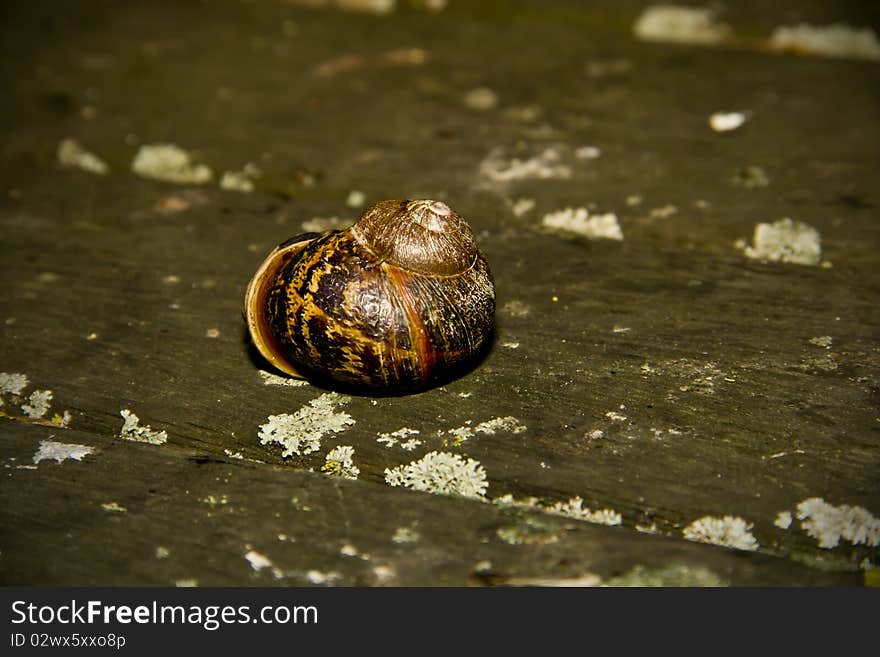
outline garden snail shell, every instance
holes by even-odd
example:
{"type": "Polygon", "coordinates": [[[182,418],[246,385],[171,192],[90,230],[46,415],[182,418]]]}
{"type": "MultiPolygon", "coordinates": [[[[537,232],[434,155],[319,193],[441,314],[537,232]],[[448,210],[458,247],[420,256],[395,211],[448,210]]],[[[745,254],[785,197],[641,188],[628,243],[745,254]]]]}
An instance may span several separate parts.
{"type": "Polygon", "coordinates": [[[493,278],[466,222],[442,202],[427,200],[387,200],[368,208],[351,228],[318,234],[305,234],[287,240],[270,253],[247,286],[245,313],[251,340],[265,359],[284,373],[325,384],[390,393],[411,392],[448,379],[477,363],[490,344],[494,326],[495,298],[493,278]]]}

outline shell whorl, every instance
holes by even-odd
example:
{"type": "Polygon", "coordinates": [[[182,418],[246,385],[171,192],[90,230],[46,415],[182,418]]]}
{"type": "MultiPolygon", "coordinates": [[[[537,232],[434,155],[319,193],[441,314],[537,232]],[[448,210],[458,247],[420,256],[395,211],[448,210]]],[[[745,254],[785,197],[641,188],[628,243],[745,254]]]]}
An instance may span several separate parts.
{"type": "Polygon", "coordinates": [[[461,273],[473,265],[478,251],[474,236],[466,222],[443,202],[430,200],[391,200],[378,203],[363,213],[351,230],[356,240],[378,259],[411,272],[440,276],[452,276],[461,273]]]}

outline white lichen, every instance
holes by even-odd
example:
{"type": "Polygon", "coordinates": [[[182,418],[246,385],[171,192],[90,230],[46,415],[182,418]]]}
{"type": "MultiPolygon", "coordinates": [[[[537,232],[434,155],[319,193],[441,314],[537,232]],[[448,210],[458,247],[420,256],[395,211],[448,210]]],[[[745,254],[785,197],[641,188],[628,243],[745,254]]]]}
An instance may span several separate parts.
{"type": "Polygon", "coordinates": [[[443,435],[444,433],[448,436],[443,441],[445,446],[458,446],[460,445],[474,435],[474,429],[468,425],[464,425],[459,427],[454,428],[443,431],[438,431],[438,435],[443,435]]]}
{"type": "Polygon", "coordinates": [[[500,148],[493,149],[480,165],[480,174],[491,181],[497,183],[505,183],[525,179],[568,179],[571,175],[571,168],[560,162],[560,154],[556,149],[548,147],[536,156],[526,159],[504,157],[504,150],[500,148]]]}
{"type": "Polygon", "coordinates": [[[790,526],[792,522],[792,517],[790,512],[786,511],[782,511],[777,514],[774,524],[778,528],[787,530],[790,526]]]}
{"type": "Polygon", "coordinates": [[[366,195],[362,192],[358,190],[351,190],[348,194],[346,198],[346,205],[353,208],[358,208],[364,205],[366,201],[366,195]]]}
{"type": "Polygon", "coordinates": [[[328,433],[338,433],[355,423],[354,419],[345,412],[336,410],[335,406],[347,403],[350,398],[336,393],[326,393],[313,400],[293,414],[272,415],[268,417],[268,422],[260,426],[259,437],[262,445],[274,442],[284,446],[282,457],[289,457],[294,454],[301,456],[319,450],[321,438],[328,433]]]}
{"type": "Polygon", "coordinates": [[[132,171],[136,174],[143,177],[156,180],[181,184],[201,184],[209,182],[213,177],[213,172],[207,165],[194,163],[190,154],[179,146],[172,144],[147,144],[140,147],[131,165],[132,171]]]}
{"type": "Polygon", "coordinates": [[[64,410],[62,414],[55,413],[50,420],[51,423],[59,427],[64,428],[68,428],[73,418],[69,410],[64,410]]]}
{"type": "Polygon", "coordinates": [[[254,571],[259,572],[263,570],[269,570],[276,579],[283,577],[283,572],[266,556],[254,550],[251,549],[243,555],[254,571]]]}
{"type": "Polygon", "coordinates": [[[376,585],[383,585],[391,583],[396,576],[396,569],[391,565],[382,564],[372,568],[372,572],[376,585]]]}
{"type": "Polygon", "coordinates": [[[740,112],[716,112],[710,116],[708,122],[711,129],[717,132],[724,132],[736,130],[744,124],[748,118],[747,114],[740,112]]]}
{"type": "Polygon", "coordinates": [[[588,210],[584,207],[576,208],[568,207],[562,210],[546,214],[542,220],[542,225],[547,228],[581,235],[591,239],[604,239],[623,240],[623,234],[615,213],[609,213],[591,216],[588,210]]]}
{"type": "Polygon", "coordinates": [[[28,379],[27,375],[20,373],[10,373],[2,372],[0,375],[0,394],[7,395],[20,395],[21,393],[28,384],[28,379]]]}
{"type": "Polygon", "coordinates": [[[335,6],[342,10],[379,14],[385,14],[390,13],[395,10],[396,0],[311,0],[310,4],[313,6],[335,6]]]}
{"type": "Polygon", "coordinates": [[[719,587],[729,586],[729,583],[710,570],[701,566],[673,565],[658,569],[650,569],[641,565],[637,565],[628,572],[616,577],[610,578],[602,586],[613,587],[719,587]]]}
{"type": "Polygon", "coordinates": [[[93,447],[77,444],[67,444],[50,440],[44,440],[40,442],[39,447],[33,458],[33,463],[37,464],[44,460],[55,460],[58,464],[67,459],[75,460],[79,461],[87,455],[94,451],[93,447]]]}
{"type": "Polygon", "coordinates": [[[567,531],[565,527],[556,523],[549,523],[544,520],[534,516],[527,516],[517,519],[513,524],[497,528],[496,536],[506,543],[513,545],[544,545],[557,543],[567,531]]]}
{"type": "Polygon", "coordinates": [[[526,431],[527,427],[521,423],[518,419],[512,416],[506,416],[504,417],[496,417],[480,423],[473,428],[474,432],[492,435],[500,431],[516,434],[526,431]]]}
{"type": "Polygon", "coordinates": [[[242,170],[234,171],[227,171],[223,173],[219,185],[223,190],[236,191],[246,193],[252,192],[255,188],[254,181],[262,176],[262,171],[254,163],[247,163],[242,170]]]}
{"type": "Polygon", "coordinates": [[[689,540],[713,544],[743,550],[755,551],[760,546],[750,531],[752,526],[742,518],[729,516],[720,517],[706,516],[694,521],[683,530],[684,537],[689,540]]]}
{"type": "Polygon", "coordinates": [[[522,217],[533,209],[536,204],[534,200],[535,199],[522,197],[510,202],[510,206],[513,213],[516,217],[522,217]]]}
{"type": "Polygon", "coordinates": [[[263,380],[264,385],[274,385],[296,387],[308,385],[307,381],[303,379],[299,379],[285,376],[281,376],[264,370],[260,370],[259,374],[263,380]]]}
{"type": "Polygon", "coordinates": [[[647,7],[640,15],[633,26],[633,32],[637,38],[648,41],[671,42],[686,44],[712,45],[723,41],[730,35],[730,28],[726,25],[716,22],[713,9],[658,4],[647,7]]]}
{"type": "Polygon", "coordinates": [[[344,445],[335,447],[326,455],[324,464],[320,470],[326,474],[349,479],[357,479],[360,473],[360,469],[353,463],[354,448],[351,446],[344,445]]]}
{"type": "Polygon", "coordinates": [[[27,417],[34,419],[39,419],[45,416],[49,409],[53,394],[51,390],[36,390],[29,396],[27,401],[21,405],[21,409],[27,417]]]}
{"type": "Polygon", "coordinates": [[[487,111],[493,109],[497,106],[499,101],[498,96],[492,89],[485,87],[479,87],[469,91],[464,95],[462,100],[465,106],[471,109],[479,111],[487,111]]]}
{"type": "Polygon", "coordinates": [[[251,550],[244,554],[244,558],[249,562],[252,568],[256,571],[266,568],[270,568],[274,565],[269,558],[262,554],[253,550],[251,550]]]}
{"type": "Polygon", "coordinates": [[[199,586],[197,578],[183,578],[174,581],[175,587],[182,588],[194,588],[199,586]]]}
{"type": "Polygon", "coordinates": [[[484,498],[487,487],[486,472],[478,461],[452,453],[432,451],[419,460],[393,468],[386,468],[384,472],[386,483],[392,486],[400,486],[430,493],[457,495],[470,498],[484,498]]]}
{"type": "Polygon", "coordinates": [[[579,497],[574,497],[565,502],[557,502],[545,509],[551,513],[589,522],[608,525],[620,525],[622,522],[622,515],[611,509],[602,509],[594,511],[589,508],[583,506],[583,499],[579,497]]]}
{"type": "Polygon", "coordinates": [[[450,436],[444,442],[450,445],[459,445],[478,433],[492,435],[500,431],[517,434],[526,431],[527,427],[521,423],[518,419],[512,416],[496,417],[480,423],[475,426],[470,426],[471,420],[462,426],[438,432],[438,435],[445,435],[450,436]]]}
{"type": "Polygon", "coordinates": [[[769,40],[770,47],[777,50],[806,54],[832,57],[880,60],[880,43],[875,32],[870,28],[857,29],[841,23],[824,26],[815,26],[803,23],[791,26],[780,26],[775,28],[769,40]]]}
{"type": "Polygon", "coordinates": [[[716,386],[720,386],[726,383],[735,383],[736,379],[728,373],[720,369],[716,363],[709,361],[704,362],[691,360],[686,358],[681,358],[653,364],[645,363],[639,368],[644,376],[658,376],[678,381],[677,390],[681,392],[691,392],[702,395],[713,395],[716,391],[716,386]]]}
{"type": "Polygon", "coordinates": [[[497,497],[492,500],[492,503],[504,508],[509,507],[528,509],[542,509],[543,507],[542,499],[532,496],[526,498],[518,499],[514,498],[512,494],[508,493],[507,494],[497,497]]]}
{"type": "Polygon", "coordinates": [[[576,158],[582,160],[590,160],[599,158],[601,154],[601,149],[595,146],[587,145],[576,148],[574,152],[576,158]]]}
{"type": "Polygon", "coordinates": [[[229,502],[229,497],[225,494],[216,495],[212,494],[209,494],[199,499],[199,501],[212,507],[217,507],[227,505],[229,502]]]}
{"type": "Polygon", "coordinates": [[[109,166],[96,155],[85,149],[80,143],[73,139],[68,138],[61,141],[58,146],[57,157],[59,164],[64,167],[75,168],[100,175],[106,175],[109,170],[109,166]]]}
{"type": "Polygon", "coordinates": [[[396,530],[392,537],[391,541],[398,544],[413,543],[418,542],[421,538],[420,533],[413,528],[404,526],[396,528],[396,530]]]}
{"type": "Polygon", "coordinates": [[[830,349],[833,343],[833,336],[818,336],[809,339],[809,342],[814,345],[820,347],[827,349],[830,349]]]}
{"type": "Polygon", "coordinates": [[[324,572],[313,569],[308,571],[304,575],[305,579],[311,584],[316,585],[330,585],[342,578],[339,572],[335,571],[324,572]]]}
{"type": "Polygon", "coordinates": [[[411,438],[400,442],[400,446],[403,450],[408,451],[412,451],[423,444],[422,440],[415,438],[411,438]]]}
{"type": "Polygon", "coordinates": [[[801,521],[801,527],[808,535],[817,540],[821,548],[829,549],[837,546],[841,538],[855,545],[862,544],[874,547],[880,544],[880,520],[863,507],[846,505],[834,506],[825,502],[822,498],[814,497],[801,501],[797,507],[797,517],[801,521]]]}
{"type": "Polygon", "coordinates": [[[648,215],[650,219],[665,219],[675,215],[678,211],[677,206],[668,203],[667,205],[651,209],[648,215]]]}
{"type": "Polygon", "coordinates": [[[339,550],[339,554],[350,557],[354,557],[369,561],[371,558],[370,554],[361,552],[353,543],[344,543],[339,550]]]}
{"type": "Polygon", "coordinates": [[[789,218],[784,218],[773,223],[760,223],[756,225],[753,239],[754,245],[745,247],[745,254],[748,258],[808,265],[817,265],[821,257],[821,241],[818,231],[805,223],[793,221],[789,218]]]}
{"type": "MultiPolygon", "coordinates": [[[[403,446],[403,439],[407,438],[407,436],[418,435],[420,431],[406,427],[403,427],[393,432],[379,433],[376,439],[377,442],[390,448],[398,445],[403,446]]],[[[419,445],[422,442],[417,439],[411,439],[406,442],[416,441],[419,445]]]]}
{"type": "Polygon", "coordinates": [[[166,443],[168,439],[166,431],[155,431],[149,425],[139,426],[139,417],[127,409],[125,409],[119,412],[124,421],[119,437],[126,440],[157,445],[166,443]]]}

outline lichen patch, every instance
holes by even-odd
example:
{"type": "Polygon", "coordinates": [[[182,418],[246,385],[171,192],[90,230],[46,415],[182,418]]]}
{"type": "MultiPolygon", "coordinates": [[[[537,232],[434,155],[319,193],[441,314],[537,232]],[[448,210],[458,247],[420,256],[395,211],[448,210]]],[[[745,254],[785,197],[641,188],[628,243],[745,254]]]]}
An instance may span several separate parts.
{"type": "Polygon", "coordinates": [[[748,114],[743,112],[716,112],[709,116],[708,123],[711,129],[716,132],[727,132],[735,130],[744,125],[748,118],[748,114]]]}
{"type": "Polygon", "coordinates": [[[120,414],[124,421],[123,426],[120,431],[119,437],[125,440],[157,445],[166,443],[168,439],[167,432],[154,430],[148,425],[140,425],[140,421],[137,415],[127,409],[123,409],[120,414]]]}
{"type": "Polygon", "coordinates": [[[401,526],[397,528],[391,538],[392,542],[399,544],[411,543],[415,543],[421,540],[421,536],[419,532],[412,527],[401,526]]]}
{"type": "Polygon", "coordinates": [[[260,370],[258,375],[263,379],[264,385],[273,385],[295,387],[299,387],[308,385],[307,381],[303,379],[299,379],[285,376],[281,376],[264,370],[260,370]]]}
{"type": "Polygon", "coordinates": [[[743,550],[753,551],[758,549],[759,544],[750,531],[751,527],[744,519],[727,515],[722,517],[705,516],[692,522],[683,531],[684,537],[689,540],[713,544],[743,550]]]}
{"type": "Polygon", "coordinates": [[[729,586],[728,582],[710,570],[702,566],[672,565],[655,569],[650,569],[640,565],[636,565],[630,570],[619,576],[608,579],[603,585],[607,587],[722,587],[729,586]]]}
{"type": "Polygon", "coordinates": [[[60,165],[64,167],[75,168],[91,173],[102,175],[106,175],[109,171],[109,166],[99,157],[86,149],[76,140],[71,138],[60,141],[57,152],[57,158],[60,165]]]}
{"type": "Polygon", "coordinates": [[[857,28],[841,23],[822,26],[818,26],[803,23],[789,26],[784,25],[775,28],[769,39],[769,44],[772,49],[787,52],[841,58],[850,58],[880,61],[880,42],[875,32],[869,27],[857,28]]]}
{"type": "Polygon", "coordinates": [[[221,189],[246,193],[252,192],[255,188],[254,181],[258,179],[262,176],[262,171],[254,163],[247,163],[242,170],[230,171],[225,171],[222,176],[219,185],[221,189]]]}
{"type": "Polygon", "coordinates": [[[326,393],[313,400],[293,414],[270,415],[267,422],[261,426],[258,435],[263,445],[273,442],[280,444],[283,448],[282,456],[286,458],[295,454],[301,456],[318,450],[323,436],[329,433],[339,433],[356,422],[351,416],[343,411],[336,410],[336,406],[346,404],[350,398],[336,393],[326,393]]]}
{"type": "Polygon", "coordinates": [[[243,555],[246,560],[254,571],[259,572],[263,570],[269,570],[276,579],[283,577],[283,572],[266,556],[254,550],[250,549],[243,555]]]}
{"type": "Polygon", "coordinates": [[[386,469],[384,473],[386,483],[392,486],[399,486],[432,493],[454,495],[478,499],[484,498],[488,484],[485,470],[479,462],[471,458],[465,458],[457,454],[433,451],[421,458],[408,464],[386,469]]]}
{"type": "Polygon", "coordinates": [[[209,182],[213,177],[213,172],[209,166],[195,163],[190,153],[175,144],[145,144],[140,147],[131,165],[132,170],[135,174],[145,178],[180,184],[201,184],[209,182]]]}
{"type": "Polygon", "coordinates": [[[357,479],[360,473],[360,469],[353,462],[354,449],[352,446],[345,445],[335,447],[326,455],[324,464],[321,469],[322,472],[331,476],[336,476],[348,479],[357,479]]]}
{"type": "Polygon", "coordinates": [[[30,395],[25,403],[21,405],[21,409],[28,418],[35,419],[40,419],[44,417],[48,411],[53,397],[53,392],[50,390],[36,390],[30,395]]]}
{"type": "Polygon", "coordinates": [[[660,4],[646,7],[633,25],[633,32],[636,37],[646,41],[669,42],[685,44],[714,45],[722,42],[727,39],[730,33],[730,26],[717,22],[713,9],[660,4]]]}
{"type": "Polygon", "coordinates": [[[407,427],[403,427],[395,431],[379,433],[376,439],[377,442],[384,445],[389,448],[399,446],[409,451],[422,444],[422,440],[406,437],[420,434],[419,430],[413,429],[407,427]]]}
{"type": "Polygon", "coordinates": [[[493,148],[480,165],[480,173],[483,178],[493,183],[506,183],[528,179],[567,179],[571,177],[572,171],[571,167],[561,161],[560,151],[549,146],[535,156],[526,158],[512,157],[505,157],[505,148],[493,148]]]}
{"type": "Polygon", "coordinates": [[[880,520],[863,507],[846,505],[834,506],[817,497],[813,497],[801,501],[797,507],[797,517],[801,522],[801,527],[808,535],[817,540],[820,548],[829,549],[836,547],[842,538],[854,545],[862,544],[874,547],[880,544],[880,520]]]}
{"type": "Polygon", "coordinates": [[[819,233],[816,229],[804,223],[788,218],[784,218],[772,223],[759,223],[755,226],[752,246],[745,245],[744,252],[748,258],[777,262],[809,265],[813,266],[819,264],[821,257],[821,241],[819,233]]]}
{"type": "Polygon", "coordinates": [[[12,373],[0,372],[0,395],[20,395],[23,390],[28,386],[28,379],[27,375],[20,373],[12,373]]]}
{"type": "Polygon", "coordinates": [[[786,530],[791,526],[792,520],[792,516],[790,512],[786,511],[780,511],[777,515],[774,521],[774,526],[786,530]]]}
{"type": "Polygon", "coordinates": [[[608,525],[621,525],[622,521],[622,515],[612,509],[607,508],[594,511],[587,507],[584,507],[582,498],[578,497],[574,497],[565,502],[558,502],[546,508],[547,512],[589,522],[608,525]]]}
{"type": "Polygon", "coordinates": [[[542,226],[552,230],[580,235],[592,239],[598,239],[623,240],[623,233],[616,215],[611,213],[591,215],[587,208],[582,207],[578,208],[567,207],[561,210],[546,214],[542,220],[542,226]]]}
{"type": "Polygon", "coordinates": [[[49,440],[44,440],[40,442],[39,447],[32,460],[34,464],[38,464],[44,460],[55,460],[58,464],[68,459],[73,460],[80,461],[86,456],[94,452],[94,447],[77,444],[70,444],[49,440]]]}

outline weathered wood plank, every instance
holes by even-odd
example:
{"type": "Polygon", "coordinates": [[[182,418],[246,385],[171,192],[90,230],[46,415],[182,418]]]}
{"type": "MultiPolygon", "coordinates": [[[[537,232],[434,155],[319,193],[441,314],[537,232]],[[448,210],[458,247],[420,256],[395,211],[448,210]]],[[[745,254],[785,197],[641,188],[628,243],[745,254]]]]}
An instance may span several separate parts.
{"type": "MultiPolygon", "coordinates": [[[[788,530],[775,525],[777,515],[812,497],[880,512],[880,426],[877,422],[880,334],[877,199],[878,146],[876,63],[639,43],[626,32],[637,10],[556,7],[579,24],[553,14],[525,25],[463,9],[432,16],[414,11],[383,18],[302,10],[276,3],[225,3],[208,17],[192,6],[99,3],[44,15],[31,4],[15,6],[2,26],[2,75],[15,102],[0,107],[2,140],[0,371],[29,376],[23,395],[4,394],[2,412],[17,417],[34,390],[52,390],[51,414],[71,412],[70,432],[107,444],[121,429],[123,408],[169,436],[168,457],[147,450],[163,477],[201,477],[189,456],[238,454],[263,464],[209,464],[242,478],[213,494],[243,496],[242,508],[267,513],[253,480],[267,474],[278,497],[287,478],[314,492],[313,505],[331,510],[339,490],[364,490],[374,504],[447,509],[430,527],[437,532],[460,511],[476,520],[447,538],[470,545],[464,535],[504,514],[479,503],[408,496],[385,485],[385,471],[439,450],[478,460],[488,475],[488,499],[509,495],[547,507],[581,497],[585,507],[617,511],[626,529],[650,528],[679,542],[627,539],[622,564],[659,563],[652,550],[695,550],[681,539],[683,528],[703,516],[737,516],[750,525],[762,552],[843,572],[804,582],[855,581],[844,571],[877,564],[877,548],[846,543],[823,550],[795,521],[788,530]],[[296,412],[325,392],[312,387],[266,386],[246,342],[240,308],[245,284],[265,252],[315,217],[355,217],[345,198],[355,188],[370,201],[397,196],[440,196],[471,221],[495,274],[500,307],[496,347],[477,371],[440,389],[402,398],[352,398],[343,408],[355,422],[307,456],[283,459],[278,445],[261,446],[257,433],[270,415],[296,412]],[[139,143],[179,142],[221,172],[254,161],[265,171],[252,194],[155,182],[131,174],[130,163],[139,143]],[[746,259],[733,241],[750,237],[755,224],[788,216],[807,223],[821,233],[823,268],[746,259]],[[625,240],[589,240],[543,229],[540,217],[568,205],[617,214],[625,240]],[[506,158],[528,159],[553,149],[570,176],[499,183],[480,168],[498,147],[506,158]],[[57,166],[55,148],[67,137],[75,137],[111,164],[106,177],[57,166]],[[331,482],[300,471],[321,468],[330,449],[351,445],[361,482],[331,482]],[[710,112],[746,108],[753,118],[734,134],[714,134],[705,124],[710,112]],[[463,105],[465,91],[490,85],[502,100],[483,114],[463,105]],[[749,164],[765,168],[770,185],[749,189],[730,181],[749,164]],[[463,435],[483,422],[508,416],[525,430],[463,435]],[[376,440],[403,427],[422,443],[412,452],[376,440]],[[422,47],[429,58],[400,65],[389,50],[422,47]],[[595,160],[574,155],[583,144],[602,148],[595,160]],[[322,75],[349,53],[352,70],[322,75]],[[517,216],[510,204],[532,198],[535,209],[517,216]]],[[[155,563],[126,559],[125,540],[157,543],[157,517],[144,520],[152,535],[99,533],[122,542],[114,566],[89,571],[84,564],[100,543],[77,533],[76,570],[48,563],[45,577],[24,553],[28,514],[10,516],[17,549],[2,555],[34,581],[101,582],[170,581],[171,573],[150,574],[155,563]]],[[[785,560],[757,560],[753,577],[723,571],[735,582],[791,582],[804,572],[785,560]]],[[[400,582],[463,582],[472,562],[410,567],[400,582]]],[[[53,507],[60,498],[8,485],[27,481],[18,475],[5,483],[13,508],[53,507]]],[[[744,9],[730,11],[750,28],[783,20],[785,7],[774,4],[760,20],[744,9]]],[[[326,539],[327,560],[308,555],[313,568],[335,565],[343,531],[335,525],[326,539]]],[[[169,527],[186,527],[196,502],[175,512],[174,485],[165,497],[169,527]]],[[[227,535],[237,564],[250,527],[245,520],[227,535]]],[[[374,551],[394,528],[381,524],[367,542],[374,551]]],[[[438,539],[438,563],[464,555],[438,539]]],[[[242,581],[213,574],[199,576],[200,582],[242,581]]],[[[366,569],[344,581],[370,583],[366,569]]],[[[859,20],[844,8],[836,19],[859,20]]]]}
{"type": "Polygon", "coordinates": [[[565,582],[573,579],[584,584],[615,583],[614,577],[653,578],[670,584],[799,585],[857,584],[860,575],[822,572],[778,558],[676,540],[483,503],[388,488],[367,482],[343,480],[295,470],[221,458],[168,446],[140,445],[72,430],[60,431],[1,420],[3,469],[2,556],[0,568],[3,584],[106,585],[183,585],[485,585],[565,582]],[[93,448],[93,452],[78,460],[32,462],[42,440],[60,440],[93,448]]]}

